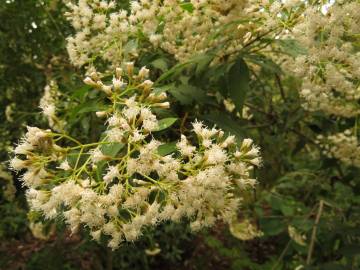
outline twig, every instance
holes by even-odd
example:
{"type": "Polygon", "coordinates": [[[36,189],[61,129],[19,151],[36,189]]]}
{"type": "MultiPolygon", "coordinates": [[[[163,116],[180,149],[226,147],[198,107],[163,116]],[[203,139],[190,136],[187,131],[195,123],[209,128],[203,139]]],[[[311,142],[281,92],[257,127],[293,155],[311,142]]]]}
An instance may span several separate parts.
{"type": "Polygon", "coordinates": [[[267,124],[261,124],[249,126],[244,126],[244,129],[255,129],[265,127],[271,126],[273,124],[271,123],[267,124]]]}
{"type": "Polygon", "coordinates": [[[184,133],[185,124],[188,117],[188,112],[185,112],[185,114],[181,122],[180,128],[180,132],[183,133],[184,133]]]}
{"type": "Polygon", "coordinates": [[[312,144],[316,146],[318,146],[318,144],[313,140],[306,135],[294,128],[290,128],[289,130],[302,137],[312,144]]]}
{"type": "MultiPolygon", "coordinates": [[[[271,269],[271,270],[275,270],[276,268],[279,264],[285,255],[289,248],[291,243],[292,243],[293,239],[290,238],[290,239],[280,256],[276,262],[271,269]]],[[[316,208],[316,205],[314,205],[310,212],[307,214],[302,223],[304,223],[306,219],[307,219],[311,216],[313,212],[316,208]]],[[[271,192],[272,195],[279,196],[275,193],[271,192]]]]}
{"type": "Polygon", "coordinates": [[[254,105],[250,103],[246,102],[243,104],[246,104],[244,105],[258,112],[270,117],[271,117],[275,116],[267,112],[260,109],[254,105]]]}
{"type": "Polygon", "coordinates": [[[284,102],[286,102],[286,98],[285,93],[281,80],[280,76],[277,74],[275,74],[275,76],[276,82],[279,88],[281,96],[284,102]]]}
{"type": "Polygon", "coordinates": [[[285,255],[290,246],[290,245],[292,241],[292,239],[290,239],[287,244],[280,256],[274,265],[271,269],[271,270],[275,270],[285,255]]]}
{"type": "Polygon", "coordinates": [[[312,232],[312,234],[309,248],[307,256],[306,264],[309,265],[310,265],[313,252],[314,246],[317,230],[318,225],[322,214],[324,204],[323,200],[320,200],[318,212],[316,217],[312,232]]]}

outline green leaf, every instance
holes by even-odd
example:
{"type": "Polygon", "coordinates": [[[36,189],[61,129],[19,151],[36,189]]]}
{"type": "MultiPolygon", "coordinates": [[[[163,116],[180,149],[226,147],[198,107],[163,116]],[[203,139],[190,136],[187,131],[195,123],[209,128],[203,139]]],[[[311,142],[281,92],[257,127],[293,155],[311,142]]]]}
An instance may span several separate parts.
{"type": "Polygon", "coordinates": [[[223,246],[222,242],[217,239],[217,238],[210,236],[209,236],[205,238],[206,244],[213,248],[217,248],[218,249],[222,247],[223,246]]]}
{"type": "Polygon", "coordinates": [[[123,49],[124,53],[129,54],[127,53],[131,53],[137,49],[138,45],[138,44],[137,40],[133,39],[131,40],[129,40],[126,44],[123,49]]]}
{"type": "Polygon", "coordinates": [[[246,95],[248,93],[249,89],[250,74],[247,65],[243,59],[238,59],[235,63],[230,69],[228,75],[228,92],[230,97],[233,101],[236,107],[237,111],[241,112],[245,101],[246,95]]]}
{"type": "Polygon", "coordinates": [[[295,211],[294,207],[286,203],[284,204],[282,204],[280,208],[281,208],[281,212],[286,216],[293,216],[295,212],[295,211]]]}
{"type": "Polygon", "coordinates": [[[286,229],[286,227],[283,221],[279,218],[261,218],[260,221],[260,227],[261,231],[263,231],[265,235],[267,235],[271,236],[276,235],[282,232],[286,229]]]}
{"type": "Polygon", "coordinates": [[[89,132],[90,126],[90,117],[86,115],[85,117],[81,119],[80,123],[83,130],[83,132],[87,134],[89,132]]]}
{"type": "Polygon", "coordinates": [[[167,80],[173,77],[179,76],[184,70],[195,65],[197,65],[198,72],[199,72],[206,67],[213,57],[213,56],[205,54],[201,54],[191,58],[187,61],[182,63],[180,63],[174,66],[170,69],[161,75],[156,82],[157,83],[161,82],[162,81],[167,80]]]}
{"type": "Polygon", "coordinates": [[[169,84],[159,86],[155,86],[153,92],[154,90],[154,94],[157,95],[161,94],[163,92],[168,92],[173,88],[175,87],[173,83],[169,84]]]}
{"type": "Polygon", "coordinates": [[[164,156],[168,155],[173,152],[177,150],[176,143],[178,142],[169,142],[171,143],[167,143],[159,146],[157,150],[159,155],[164,156]]]}
{"type": "Polygon", "coordinates": [[[77,118],[79,114],[81,114],[91,112],[101,111],[105,109],[106,108],[105,105],[104,105],[99,102],[95,100],[91,100],[93,101],[86,102],[81,104],[77,106],[69,112],[69,118],[71,119],[70,123],[75,118],[77,118]]]}
{"type": "Polygon", "coordinates": [[[155,131],[154,129],[155,132],[160,131],[161,131],[168,128],[174,124],[178,119],[179,118],[164,118],[159,121],[158,127],[155,131]]]}
{"type": "Polygon", "coordinates": [[[155,60],[150,63],[152,67],[159,69],[163,72],[165,72],[169,69],[169,65],[167,61],[166,62],[166,58],[159,58],[155,60]]]}
{"type": "Polygon", "coordinates": [[[196,76],[200,76],[204,71],[206,71],[209,66],[211,62],[214,58],[214,56],[210,54],[203,54],[205,55],[200,55],[196,60],[196,68],[195,72],[196,76]]]}
{"type": "MultiPolygon", "coordinates": [[[[104,144],[100,146],[101,151],[104,155],[112,157],[115,157],[121,150],[125,145],[121,143],[119,143],[113,142],[115,143],[104,144]]],[[[106,161],[102,161],[97,164],[96,176],[98,180],[101,180],[105,167],[106,161]]]]}
{"type": "Polygon", "coordinates": [[[156,83],[158,83],[160,82],[168,79],[179,74],[187,67],[192,63],[190,62],[183,62],[185,63],[180,63],[174,66],[169,70],[161,75],[157,80],[156,83]]]}
{"type": "Polygon", "coordinates": [[[117,143],[115,142],[113,143],[105,144],[101,145],[100,150],[101,148],[102,153],[106,155],[111,157],[115,157],[124,146],[125,145],[121,143],[117,143]]]}
{"type": "Polygon", "coordinates": [[[272,196],[271,196],[269,201],[272,208],[272,209],[277,210],[281,210],[282,205],[284,204],[284,200],[278,196],[274,195],[272,196]]]}
{"type": "MultiPolygon", "coordinates": [[[[74,168],[77,160],[80,153],[81,152],[77,150],[75,151],[71,151],[67,157],[66,159],[71,167],[74,168]]],[[[82,162],[78,163],[81,164],[81,163],[82,162]]]]}
{"type": "Polygon", "coordinates": [[[265,71],[272,74],[274,73],[279,74],[282,72],[280,66],[273,61],[272,59],[266,57],[266,56],[255,54],[257,55],[247,55],[246,58],[249,61],[261,67],[262,67],[263,71],[265,71]]]}
{"type": "Polygon", "coordinates": [[[81,99],[79,100],[84,100],[84,99],[86,95],[89,91],[91,88],[91,86],[85,85],[78,89],[73,92],[72,97],[77,98],[81,99]]]}
{"type": "Polygon", "coordinates": [[[193,3],[181,3],[180,6],[181,8],[191,13],[193,12],[194,8],[195,7],[191,4],[193,3]]]}
{"type": "Polygon", "coordinates": [[[305,48],[301,47],[301,45],[298,41],[291,39],[280,39],[282,40],[277,40],[280,46],[285,52],[294,57],[301,55],[303,55],[307,53],[307,51],[305,48]]]}
{"type": "Polygon", "coordinates": [[[206,95],[204,91],[201,89],[197,87],[190,85],[186,84],[182,84],[169,90],[168,92],[184,105],[189,105],[193,103],[195,101],[202,104],[206,103],[210,103],[212,101],[210,97],[206,95]]]}

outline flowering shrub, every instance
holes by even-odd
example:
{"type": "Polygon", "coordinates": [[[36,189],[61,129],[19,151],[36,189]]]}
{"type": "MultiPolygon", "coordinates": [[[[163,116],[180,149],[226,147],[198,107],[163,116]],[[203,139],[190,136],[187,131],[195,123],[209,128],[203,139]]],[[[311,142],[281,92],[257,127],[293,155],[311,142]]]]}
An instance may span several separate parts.
{"type": "Polygon", "coordinates": [[[210,0],[202,1],[194,0],[186,2],[177,0],[153,1],[146,0],[138,1],[131,1],[129,11],[120,7],[115,1],[93,1],[81,0],[76,3],[68,3],[70,10],[66,15],[76,31],[75,35],[68,38],[67,48],[72,62],[78,66],[88,65],[93,66],[95,60],[99,58],[116,66],[125,59],[136,59],[141,53],[153,49],[161,48],[181,62],[186,61],[199,54],[205,53],[212,49],[217,49],[216,61],[228,59],[229,55],[233,57],[242,49],[247,47],[257,39],[251,34],[274,36],[279,32],[278,27],[283,19],[273,16],[283,9],[290,10],[295,6],[299,5],[300,1],[293,1],[282,7],[276,0],[273,4],[267,1],[249,0],[239,0],[222,1],[210,0]]]}
{"type": "Polygon", "coordinates": [[[360,63],[356,59],[359,53],[356,47],[359,40],[358,36],[360,17],[358,11],[360,7],[359,3],[355,1],[347,1],[347,3],[334,5],[327,9],[324,15],[317,6],[307,8],[301,21],[294,27],[293,32],[295,37],[307,51],[308,55],[298,56],[293,64],[294,70],[298,76],[303,78],[303,85],[300,93],[305,99],[305,108],[312,110],[321,110],[328,114],[332,114],[344,117],[353,117],[359,114],[359,106],[358,101],[360,97],[359,81],[360,71],[360,63]]]}
{"type": "MultiPolygon", "coordinates": [[[[44,49],[44,60],[35,66],[43,71],[44,77],[32,87],[43,93],[27,92],[32,101],[21,109],[25,92],[12,92],[13,83],[0,73],[6,92],[0,95],[0,102],[4,105],[0,128],[5,138],[0,144],[2,154],[15,172],[1,169],[0,211],[11,220],[0,222],[0,234],[12,237],[20,225],[22,235],[28,233],[48,244],[41,258],[26,264],[35,269],[45,268],[48,249],[55,241],[55,257],[70,239],[72,249],[63,248],[62,255],[82,247],[75,269],[84,268],[82,257],[89,258],[96,269],[106,264],[107,269],[214,269],[354,269],[360,265],[357,255],[359,243],[359,123],[359,21],[360,7],[358,1],[246,0],[148,0],[126,1],[95,0],[47,1],[34,6],[36,14],[43,12],[49,19],[31,24],[31,31],[47,26],[59,40],[65,41],[69,58],[52,56],[57,50],[44,49]],[[30,209],[27,227],[24,218],[13,223],[14,215],[23,216],[26,210],[24,196],[30,209]],[[28,129],[16,146],[15,140],[22,131],[21,127],[28,129]],[[71,24],[73,32],[66,31],[65,18],[71,24]],[[66,11],[53,8],[66,4],[66,11]],[[14,146],[8,159],[9,144],[14,146]],[[60,13],[64,21],[52,16],[60,13]]],[[[36,53],[17,57],[28,63],[40,56],[39,49],[25,49],[36,53]]],[[[5,63],[0,70],[8,71],[12,65],[5,63]]],[[[16,5],[10,0],[5,5],[16,5]]]]}
{"type": "Polygon", "coordinates": [[[151,110],[155,108],[169,108],[165,92],[157,93],[152,89],[153,82],[146,79],[150,71],[144,67],[135,75],[133,63],[127,63],[125,75],[120,67],[116,69],[116,73],[110,85],[103,82],[97,73],[93,73],[83,81],[87,84],[102,91],[110,102],[105,110],[96,112],[99,117],[105,117],[107,128],[99,142],[83,144],[68,135],[28,126],[28,131],[20,144],[13,150],[17,156],[10,163],[14,170],[27,169],[22,178],[23,184],[28,187],[27,197],[32,209],[42,212],[46,218],[54,218],[62,212],[73,233],[77,230],[80,224],[86,225],[94,239],[99,240],[102,233],[111,236],[109,246],[115,250],[123,239],[130,241],[136,240],[141,233],[142,227],[154,225],[163,220],[179,221],[183,216],[191,219],[191,228],[194,230],[213,225],[218,218],[229,222],[236,216],[241,197],[236,195],[236,191],[254,187],[255,183],[250,174],[254,165],[258,166],[260,161],[258,148],[253,145],[251,139],[245,139],[238,148],[234,136],[225,136],[223,131],[215,128],[209,129],[200,122],[193,122],[193,129],[197,139],[193,144],[183,134],[176,144],[176,154],[159,154],[159,148],[163,143],[153,138],[152,133],[166,128],[167,119],[158,120],[151,110]],[[69,143],[76,144],[70,147],[69,143]]]}
{"type": "Polygon", "coordinates": [[[343,132],[332,135],[325,137],[321,135],[318,136],[318,142],[323,144],[324,152],[327,156],[336,158],[349,165],[360,167],[360,159],[359,161],[360,154],[359,156],[360,147],[358,141],[357,136],[354,135],[350,129],[343,132]]]}
{"type": "Polygon", "coordinates": [[[350,128],[329,136],[324,140],[324,135],[319,135],[317,142],[321,142],[327,156],[336,158],[349,165],[360,166],[357,160],[359,144],[357,137],[357,118],[359,114],[359,106],[360,90],[359,85],[360,65],[356,58],[359,54],[358,45],[359,39],[358,35],[360,18],[359,14],[360,4],[356,1],[340,1],[331,5],[321,7],[314,5],[306,8],[303,15],[292,31],[293,36],[303,47],[307,53],[298,56],[287,63],[297,76],[302,78],[302,86],[300,90],[300,94],[304,100],[303,107],[310,111],[321,111],[329,115],[345,118],[356,118],[354,128],[350,128]],[[355,136],[349,136],[352,132],[355,136]]]}

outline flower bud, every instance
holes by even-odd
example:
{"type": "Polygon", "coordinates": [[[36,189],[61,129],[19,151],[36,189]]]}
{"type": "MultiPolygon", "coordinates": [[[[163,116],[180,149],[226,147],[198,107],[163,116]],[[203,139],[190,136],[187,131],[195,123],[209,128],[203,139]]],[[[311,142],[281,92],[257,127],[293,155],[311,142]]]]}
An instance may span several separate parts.
{"type": "Polygon", "coordinates": [[[91,79],[95,81],[99,81],[100,79],[98,73],[94,71],[95,72],[91,72],[90,75],[91,79]]]}
{"type": "Polygon", "coordinates": [[[248,138],[247,138],[245,139],[244,139],[241,146],[241,150],[248,150],[251,146],[253,142],[253,140],[248,138]]]}
{"type": "Polygon", "coordinates": [[[154,83],[150,80],[145,80],[144,82],[139,85],[139,87],[141,87],[146,91],[150,90],[154,83]]]}
{"type": "Polygon", "coordinates": [[[93,81],[90,77],[86,77],[83,81],[84,83],[90,86],[97,87],[97,83],[93,81]]]}
{"type": "Polygon", "coordinates": [[[127,71],[129,77],[132,76],[134,68],[134,62],[128,62],[124,65],[126,65],[127,71]]]}
{"type": "MultiPolygon", "coordinates": [[[[234,144],[235,142],[235,136],[228,136],[225,140],[221,145],[222,148],[225,148],[229,146],[234,144]]],[[[225,133],[222,131],[219,132],[219,136],[220,138],[220,133],[225,133]]],[[[222,134],[221,137],[223,136],[222,134]]]]}
{"type": "Polygon", "coordinates": [[[250,159],[250,163],[256,166],[260,166],[261,164],[261,158],[257,157],[258,158],[255,158],[251,160],[250,159]]]}
{"type": "Polygon", "coordinates": [[[100,118],[102,118],[106,116],[107,114],[107,112],[105,111],[98,111],[97,113],[96,111],[96,116],[100,118]]]}
{"type": "Polygon", "coordinates": [[[252,37],[252,33],[251,32],[247,32],[244,36],[244,38],[243,36],[244,40],[243,43],[245,44],[249,42],[252,37]]]}
{"type": "Polygon", "coordinates": [[[116,68],[115,74],[116,78],[120,80],[123,73],[123,69],[121,68],[116,68]]]}
{"type": "Polygon", "coordinates": [[[101,90],[106,93],[106,94],[110,96],[112,93],[112,87],[110,86],[105,85],[101,82],[97,83],[99,84],[101,90]]]}
{"type": "Polygon", "coordinates": [[[143,79],[148,77],[149,75],[149,69],[145,68],[147,67],[142,67],[140,70],[138,76],[139,74],[140,79],[143,79]]]}
{"type": "Polygon", "coordinates": [[[154,107],[158,107],[161,108],[166,109],[170,108],[170,103],[168,102],[162,102],[164,103],[159,103],[153,104],[154,107]]]}
{"type": "Polygon", "coordinates": [[[13,158],[10,162],[10,166],[13,170],[18,171],[27,167],[28,163],[28,162],[15,157],[16,158],[13,158]]]}
{"type": "Polygon", "coordinates": [[[122,89],[126,88],[127,84],[119,79],[113,78],[113,85],[115,90],[124,90],[122,89]]]}
{"type": "Polygon", "coordinates": [[[161,93],[157,95],[153,93],[150,94],[147,99],[150,101],[155,102],[160,102],[166,99],[167,99],[167,94],[164,92],[161,93]]]}

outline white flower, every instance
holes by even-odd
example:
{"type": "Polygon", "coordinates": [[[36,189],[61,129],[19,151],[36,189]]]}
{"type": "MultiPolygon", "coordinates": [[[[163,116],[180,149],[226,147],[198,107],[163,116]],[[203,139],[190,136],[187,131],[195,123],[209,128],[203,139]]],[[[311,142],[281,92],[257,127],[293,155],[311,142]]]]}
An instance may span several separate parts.
{"type": "Polygon", "coordinates": [[[28,126],[27,127],[28,132],[25,135],[25,140],[31,144],[33,146],[38,144],[40,139],[41,139],[48,136],[47,132],[36,127],[32,127],[28,126]]]}
{"type": "Polygon", "coordinates": [[[242,144],[241,149],[249,149],[253,143],[253,140],[248,138],[247,138],[243,140],[242,144]]]}
{"type": "Polygon", "coordinates": [[[98,86],[97,83],[94,82],[90,77],[86,77],[83,81],[84,81],[84,83],[91,86],[96,87],[98,86]]]}
{"type": "Polygon", "coordinates": [[[115,90],[121,90],[125,88],[127,84],[121,80],[114,77],[112,82],[115,90]]]}
{"type": "Polygon", "coordinates": [[[110,166],[109,165],[108,170],[106,174],[103,178],[106,183],[109,184],[114,178],[119,177],[120,177],[119,171],[117,167],[115,166],[110,166]]]}
{"type": "Polygon", "coordinates": [[[192,156],[194,152],[196,149],[197,148],[189,144],[186,138],[186,136],[182,135],[181,136],[181,140],[176,145],[177,147],[180,151],[183,156],[192,156]]]}
{"type": "Polygon", "coordinates": [[[91,231],[90,234],[95,241],[100,241],[101,234],[101,230],[97,230],[95,231],[91,231]]]}
{"type": "Polygon", "coordinates": [[[155,119],[148,119],[144,121],[143,122],[143,128],[148,131],[152,131],[158,128],[158,122],[155,116],[155,119]]]}
{"type": "Polygon", "coordinates": [[[224,105],[226,110],[230,112],[233,112],[235,108],[235,104],[233,103],[231,99],[224,99],[223,102],[224,105]]]}
{"type": "Polygon", "coordinates": [[[101,152],[102,151],[99,148],[93,149],[90,151],[89,152],[90,156],[93,163],[97,163],[101,161],[105,160],[108,158],[101,152]]]}
{"type": "Polygon", "coordinates": [[[135,130],[132,135],[132,136],[129,137],[129,140],[132,142],[138,142],[144,139],[145,137],[145,135],[140,132],[142,131],[136,130],[135,130]]]}
{"type": "Polygon", "coordinates": [[[139,113],[140,112],[140,108],[138,107],[133,106],[125,109],[124,109],[122,113],[123,113],[126,118],[130,121],[134,119],[139,113]]]}
{"type": "Polygon", "coordinates": [[[106,133],[108,137],[108,140],[112,142],[122,142],[122,141],[124,137],[124,133],[121,129],[117,128],[113,128],[109,130],[106,133]]]}
{"type": "Polygon", "coordinates": [[[41,107],[43,110],[44,115],[50,117],[54,117],[55,115],[56,108],[54,104],[49,104],[45,106],[41,106],[41,107]]]}
{"type": "Polygon", "coordinates": [[[96,114],[97,117],[102,118],[106,116],[107,114],[107,112],[105,111],[97,111],[96,114]]]}
{"type": "Polygon", "coordinates": [[[203,128],[203,124],[200,122],[197,121],[192,124],[193,125],[193,129],[194,131],[197,135],[201,135],[201,133],[203,128]]]}
{"type": "Polygon", "coordinates": [[[147,78],[149,75],[149,69],[145,68],[147,67],[142,67],[140,70],[138,75],[140,75],[138,76],[142,78],[140,79],[147,78]]]}
{"type": "Polygon", "coordinates": [[[257,157],[258,158],[251,159],[250,162],[251,163],[256,166],[259,167],[260,166],[262,161],[261,158],[257,157]]]}
{"type": "Polygon", "coordinates": [[[20,159],[16,157],[13,157],[15,158],[11,159],[10,163],[10,167],[14,170],[18,171],[27,167],[28,162],[20,159]]]}
{"type": "Polygon", "coordinates": [[[154,83],[150,80],[146,80],[139,86],[141,87],[145,89],[145,90],[149,90],[153,85],[154,83]]]}
{"type": "Polygon", "coordinates": [[[67,171],[72,169],[68,162],[68,160],[66,160],[62,162],[57,168],[67,171]]]}
{"type": "Polygon", "coordinates": [[[110,127],[119,126],[120,126],[121,121],[121,117],[118,115],[114,114],[109,118],[108,118],[107,122],[110,127]]]}
{"type": "MultiPolygon", "coordinates": [[[[15,157],[10,163],[15,170],[26,169],[21,181],[30,189],[25,193],[31,209],[41,212],[46,219],[53,219],[62,214],[71,231],[75,232],[83,226],[87,227],[94,240],[100,241],[102,233],[109,236],[108,246],[113,249],[118,248],[122,240],[131,241],[137,240],[146,226],[154,226],[165,220],[179,221],[183,219],[191,220],[191,229],[196,230],[215,224],[218,219],[229,223],[237,212],[243,189],[255,186],[256,180],[249,177],[255,165],[260,164],[259,150],[250,139],[245,140],[240,148],[236,145],[234,136],[224,137],[224,132],[215,128],[208,128],[202,123],[196,121],[193,125],[197,140],[194,144],[182,134],[176,146],[179,151],[166,155],[161,155],[160,146],[167,142],[153,139],[150,131],[158,126],[158,121],[150,109],[161,105],[165,96],[155,96],[148,82],[141,85],[139,78],[147,76],[148,71],[144,68],[139,74],[132,74],[134,67],[131,63],[127,64],[128,74],[116,74],[116,79],[120,81],[120,76],[131,81],[131,86],[122,92],[106,98],[108,107],[104,111],[109,117],[104,121],[107,129],[102,135],[100,141],[83,144],[65,134],[61,134],[30,127],[22,143],[15,150],[15,157]],[[124,147],[106,156],[101,150],[111,146],[107,142],[120,142],[124,147]],[[69,160],[77,160],[78,166],[71,168],[69,160]],[[62,170],[74,170],[73,174],[65,174],[62,170]],[[104,168],[107,168],[103,176],[97,174],[104,168]],[[152,195],[162,192],[154,199],[152,195]],[[82,149],[78,153],[73,149],[82,149]]],[[[90,73],[91,80],[104,87],[98,73],[90,73]]],[[[86,0],[82,0],[85,10],[89,9],[86,0]]]]}
{"type": "Polygon", "coordinates": [[[213,145],[210,149],[206,150],[204,155],[205,157],[205,163],[208,164],[223,164],[227,160],[227,156],[224,150],[218,145],[213,145]]]}
{"type": "Polygon", "coordinates": [[[245,154],[248,156],[259,156],[260,151],[258,147],[254,146],[253,146],[250,151],[245,154]]]}

